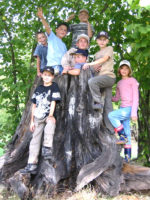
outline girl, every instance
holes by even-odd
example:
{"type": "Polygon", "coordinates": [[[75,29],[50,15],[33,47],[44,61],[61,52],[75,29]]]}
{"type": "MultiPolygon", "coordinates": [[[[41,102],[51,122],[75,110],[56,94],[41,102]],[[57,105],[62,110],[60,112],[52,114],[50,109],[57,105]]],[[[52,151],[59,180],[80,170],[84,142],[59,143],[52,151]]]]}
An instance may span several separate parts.
{"type": "Polygon", "coordinates": [[[117,142],[117,144],[125,144],[124,147],[125,161],[128,162],[131,158],[131,141],[130,122],[130,118],[134,121],[138,120],[137,119],[137,113],[139,97],[138,87],[139,85],[135,78],[131,77],[132,71],[130,62],[126,60],[124,60],[120,62],[119,66],[118,73],[122,78],[117,84],[117,88],[115,97],[112,97],[112,101],[115,102],[119,101],[121,98],[121,104],[120,109],[113,111],[108,114],[108,117],[110,121],[115,128],[115,131],[118,132],[120,138],[117,142]]]}

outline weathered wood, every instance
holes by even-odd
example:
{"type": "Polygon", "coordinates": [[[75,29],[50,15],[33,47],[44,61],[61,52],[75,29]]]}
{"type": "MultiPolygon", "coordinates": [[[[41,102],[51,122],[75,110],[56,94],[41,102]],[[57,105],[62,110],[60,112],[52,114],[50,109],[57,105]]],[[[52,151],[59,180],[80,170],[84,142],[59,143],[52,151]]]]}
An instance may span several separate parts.
{"type": "MultiPolygon", "coordinates": [[[[116,146],[116,137],[110,134],[109,129],[103,124],[103,114],[98,111],[94,111],[91,106],[92,98],[89,90],[87,81],[91,76],[90,70],[85,71],[81,71],[80,76],[70,76],[66,75],[62,76],[57,76],[55,79],[59,86],[61,91],[62,101],[56,108],[57,119],[55,135],[54,136],[54,151],[55,163],[52,163],[48,160],[44,160],[41,155],[39,156],[38,171],[35,176],[28,174],[24,176],[18,171],[27,165],[29,144],[32,136],[32,134],[29,130],[29,128],[31,109],[31,104],[30,99],[36,86],[40,83],[40,79],[36,78],[27,104],[20,123],[8,148],[8,151],[4,158],[0,169],[1,179],[12,187],[13,190],[18,194],[21,199],[26,199],[35,195],[35,194],[45,192],[45,190],[51,192],[53,188],[58,187],[60,182],[68,182],[68,188],[70,183],[77,192],[79,190],[89,183],[94,182],[97,191],[112,196],[116,196],[120,191],[124,191],[150,189],[149,183],[150,175],[150,168],[139,168],[134,171],[132,166],[123,164],[123,160],[120,156],[121,146],[116,146]]],[[[101,98],[104,98],[103,93],[101,98]]]]}

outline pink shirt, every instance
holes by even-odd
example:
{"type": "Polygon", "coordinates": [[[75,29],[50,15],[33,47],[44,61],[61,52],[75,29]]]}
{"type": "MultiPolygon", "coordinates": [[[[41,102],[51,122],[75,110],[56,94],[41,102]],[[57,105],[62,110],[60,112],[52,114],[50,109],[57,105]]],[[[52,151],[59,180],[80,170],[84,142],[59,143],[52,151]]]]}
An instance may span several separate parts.
{"type": "Polygon", "coordinates": [[[112,101],[116,102],[120,100],[121,98],[121,107],[126,107],[131,106],[132,108],[131,113],[131,117],[137,117],[137,112],[139,101],[139,93],[138,88],[139,84],[136,80],[136,79],[132,77],[128,77],[130,78],[120,80],[117,84],[116,94],[115,97],[112,97],[112,101]]]}

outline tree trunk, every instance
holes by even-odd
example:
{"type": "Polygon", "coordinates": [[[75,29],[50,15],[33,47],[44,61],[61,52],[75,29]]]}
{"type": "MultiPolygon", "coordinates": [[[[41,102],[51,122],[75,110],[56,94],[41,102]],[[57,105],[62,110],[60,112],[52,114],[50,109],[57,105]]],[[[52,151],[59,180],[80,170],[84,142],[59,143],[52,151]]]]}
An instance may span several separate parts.
{"type": "MultiPolygon", "coordinates": [[[[27,162],[29,145],[32,135],[29,128],[31,109],[31,103],[29,99],[27,104],[20,123],[11,142],[8,147],[8,151],[5,156],[0,168],[1,170],[1,177],[4,184],[6,184],[10,187],[18,194],[21,199],[27,199],[37,194],[46,192],[50,194],[61,185],[61,187],[66,188],[66,187],[74,189],[76,192],[92,181],[97,190],[97,191],[111,196],[116,196],[120,191],[124,191],[150,189],[150,169],[123,164],[123,159],[120,157],[121,145],[116,145],[116,137],[110,134],[109,130],[104,126],[102,113],[93,110],[91,106],[92,98],[88,86],[87,81],[91,76],[91,72],[87,70],[88,71],[81,71],[80,76],[70,76],[66,75],[62,76],[57,76],[55,79],[59,86],[61,91],[62,100],[61,104],[56,107],[57,120],[54,138],[54,151],[55,163],[52,163],[48,160],[44,160],[42,156],[39,156],[38,171],[36,175],[32,175],[28,174],[24,175],[19,172],[20,169],[26,166],[27,162]]],[[[35,88],[39,84],[40,79],[36,78],[30,94],[30,99],[35,88]]]]}

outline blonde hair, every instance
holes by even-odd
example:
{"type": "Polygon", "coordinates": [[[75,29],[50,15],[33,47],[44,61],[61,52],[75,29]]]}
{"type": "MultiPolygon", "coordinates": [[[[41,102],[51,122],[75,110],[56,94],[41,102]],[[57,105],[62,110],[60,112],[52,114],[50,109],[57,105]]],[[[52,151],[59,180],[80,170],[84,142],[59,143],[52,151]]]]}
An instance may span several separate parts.
{"type": "Polygon", "coordinates": [[[120,69],[122,69],[123,66],[127,66],[129,70],[129,72],[128,76],[131,77],[132,76],[132,72],[131,68],[127,65],[123,64],[125,65],[121,65],[118,69],[118,75],[121,76],[120,69]]]}

